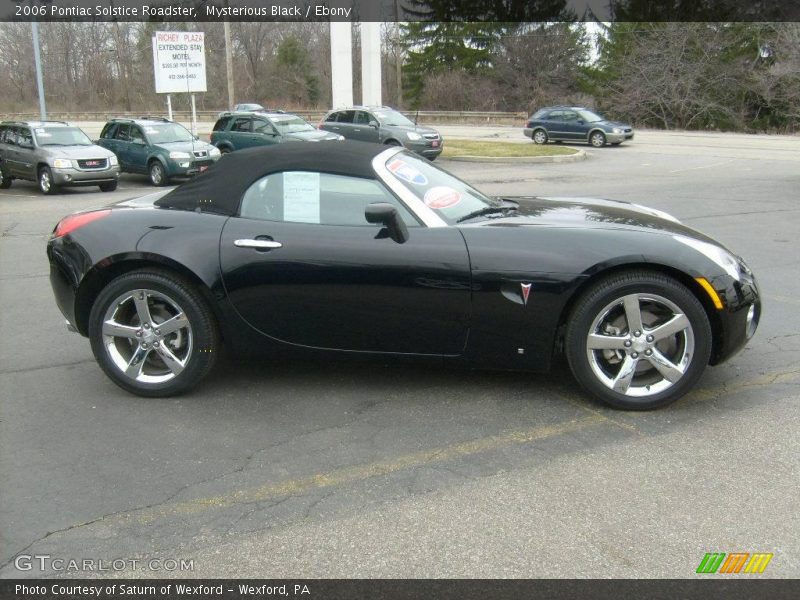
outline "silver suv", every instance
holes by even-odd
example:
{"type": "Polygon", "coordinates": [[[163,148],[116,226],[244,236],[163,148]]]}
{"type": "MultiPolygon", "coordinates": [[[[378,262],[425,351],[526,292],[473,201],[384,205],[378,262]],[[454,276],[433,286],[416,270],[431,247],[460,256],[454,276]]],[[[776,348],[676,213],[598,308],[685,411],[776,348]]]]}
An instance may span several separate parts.
{"type": "Polygon", "coordinates": [[[390,145],[402,146],[431,160],[435,160],[443,150],[443,140],[439,132],[432,128],[417,125],[399,112],[389,107],[357,106],[330,111],[325,116],[317,128],[341,135],[348,139],[390,145]]]}
{"type": "Polygon", "coordinates": [[[81,129],[59,121],[40,121],[20,122],[0,121],[0,188],[8,188],[14,179],[23,179],[37,182],[41,191],[46,194],[57,194],[63,186],[84,186],[97,185],[104,193],[116,190],[119,174],[119,166],[114,153],[95,144],[81,129]]]}

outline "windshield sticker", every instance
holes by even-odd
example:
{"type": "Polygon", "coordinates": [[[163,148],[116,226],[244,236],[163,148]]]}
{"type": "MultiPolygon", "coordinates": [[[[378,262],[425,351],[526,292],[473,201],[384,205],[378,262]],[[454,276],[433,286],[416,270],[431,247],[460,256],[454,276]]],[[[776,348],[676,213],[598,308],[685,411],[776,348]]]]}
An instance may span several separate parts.
{"type": "Polygon", "coordinates": [[[428,179],[420,172],[412,166],[405,162],[399,159],[395,159],[386,166],[394,175],[400,179],[414,184],[423,186],[428,184],[428,179]]]}
{"type": "Polygon", "coordinates": [[[320,172],[285,172],[283,177],[284,221],[311,223],[320,224],[320,172]]]}
{"type": "Polygon", "coordinates": [[[437,186],[428,190],[424,196],[424,201],[427,206],[433,209],[442,209],[449,208],[456,205],[460,202],[462,197],[460,192],[452,188],[444,186],[437,186]]]}

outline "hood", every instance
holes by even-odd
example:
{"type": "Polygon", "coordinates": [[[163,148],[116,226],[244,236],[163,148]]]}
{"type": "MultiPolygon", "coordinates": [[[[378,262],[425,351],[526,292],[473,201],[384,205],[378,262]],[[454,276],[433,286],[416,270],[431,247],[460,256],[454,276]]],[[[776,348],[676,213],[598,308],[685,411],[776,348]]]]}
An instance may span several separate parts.
{"type": "Polygon", "coordinates": [[[519,203],[519,210],[506,217],[489,219],[475,224],[487,226],[546,226],[570,228],[597,228],[645,231],[654,233],[687,235],[717,244],[714,240],[681,223],[669,214],[659,210],[622,201],[590,198],[550,197],[510,197],[504,196],[503,199],[511,200],[519,203]]]}
{"type": "Polygon", "coordinates": [[[203,150],[208,151],[213,147],[211,144],[198,140],[193,142],[189,141],[184,141],[164,143],[155,144],[155,146],[163,149],[169,152],[178,151],[191,153],[194,151],[199,151],[203,150]]]}
{"type": "Polygon", "coordinates": [[[432,128],[419,125],[415,126],[391,125],[385,125],[385,127],[395,130],[406,132],[413,132],[417,133],[421,135],[428,134],[438,134],[437,130],[432,128]]]}
{"type": "Polygon", "coordinates": [[[596,124],[605,126],[610,127],[632,128],[630,124],[625,123],[616,121],[607,120],[603,120],[596,123],[596,124]]]}
{"type": "Polygon", "coordinates": [[[51,156],[55,158],[64,158],[76,160],[104,158],[109,158],[114,155],[111,151],[98,145],[80,146],[82,145],[74,145],[72,146],[41,146],[40,148],[46,152],[51,156]]]}
{"type": "Polygon", "coordinates": [[[338,140],[341,137],[337,134],[326,131],[314,129],[314,130],[289,133],[284,135],[286,138],[304,141],[338,140]]]}

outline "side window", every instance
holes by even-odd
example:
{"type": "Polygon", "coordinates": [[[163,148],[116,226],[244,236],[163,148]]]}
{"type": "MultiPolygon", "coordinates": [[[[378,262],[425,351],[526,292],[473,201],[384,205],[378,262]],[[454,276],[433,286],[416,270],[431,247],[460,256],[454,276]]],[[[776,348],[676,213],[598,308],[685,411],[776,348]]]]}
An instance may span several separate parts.
{"type": "Polygon", "coordinates": [[[136,126],[130,126],[130,137],[131,141],[139,141],[144,142],[145,140],[144,135],[140,127],[136,126]]]}
{"type": "Polygon", "coordinates": [[[253,133],[270,134],[274,134],[275,132],[270,122],[264,119],[253,119],[253,133]]]}
{"type": "Polygon", "coordinates": [[[17,132],[17,144],[21,146],[25,146],[29,147],[33,146],[33,138],[30,129],[24,127],[20,127],[17,132]]]}
{"type": "Polygon", "coordinates": [[[250,132],[250,117],[238,117],[234,122],[231,128],[231,131],[236,132],[250,132]]]}
{"type": "Polygon", "coordinates": [[[578,115],[573,111],[564,111],[563,114],[563,121],[569,123],[575,123],[578,119],[578,115]]]}
{"type": "Polygon", "coordinates": [[[224,117],[219,119],[213,127],[213,131],[224,131],[231,119],[231,117],[224,117]]]}
{"type": "Polygon", "coordinates": [[[5,126],[0,126],[0,143],[9,143],[7,138],[10,131],[10,128],[5,126]]]}
{"type": "Polygon", "coordinates": [[[122,141],[130,141],[130,125],[125,123],[121,123],[123,124],[119,124],[116,130],[115,139],[122,141]]]}
{"type": "Polygon", "coordinates": [[[335,112],[333,112],[329,114],[325,120],[327,122],[333,122],[337,121],[337,117],[339,113],[335,112]]]}
{"type": "Polygon", "coordinates": [[[549,114],[546,118],[550,121],[562,121],[563,119],[563,111],[553,111],[549,113],[549,114]]]}
{"type": "Polygon", "coordinates": [[[109,139],[113,137],[113,131],[116,124],[112,122],[108,122],[104,127],[100,135],[100,138],[109,139]]]}
{"type": "Polygon", "coordinates": [[[253,183],[243,197],[240,213],[240,217],[267,220],[328,225],[375,227],[366,221],[364,214],[367,205],[374,202],[388,202],[396,206],[405,223],[411,227],[420,225],[412,214],[387,190],[375,180],[313,172],[294,172],[273,173],[253,183]]]}
{"type": "Polygon", "coordinates": [[[338,113],[337,122],[342,123],[353,123],[356,111],[349,110],[347,111],[342,111],[338,113]]]}
{"type": "Polygon", "coordinates": [[[361,125],[368,125],[371,119],[369,113],[362,111],[357,111],[356,116],[355,123],[361,125]]]}

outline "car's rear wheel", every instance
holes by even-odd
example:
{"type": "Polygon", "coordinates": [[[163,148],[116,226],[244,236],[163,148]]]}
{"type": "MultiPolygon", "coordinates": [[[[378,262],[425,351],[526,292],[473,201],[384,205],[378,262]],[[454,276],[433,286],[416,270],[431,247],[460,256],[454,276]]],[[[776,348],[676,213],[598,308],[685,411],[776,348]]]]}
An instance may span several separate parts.
{"type": "Polygon", "coordinates": [[[154,397],[169,396],[181,393],[196,385],[212,368],[219,350],[219,335],[214,317],[206,302],[191,284],[172,274],[156,270],[139,270],[117,277],[103,289],[92,307],[89,323],[89,336],[93,352],[101,368],[112,381],[124,389],[137,395],[154,397]]]}
{"type": "Polygon", "coordinates": [[[118,185],[119,184],[115,181],[111,182],[110,182],[99,184],[99,189],[103,192],[112,192],[116,190],[118,185]]]}
{"type": "Polygon", "coordinates": [[[532,139],[534,143],[539,144],[543,144],[547,143],[548,139],[548,135],[543,129],[538,129],[533,132],[532,139]]]}
{"type": "Polygon", "coordinates": [[[1,165],[0,167],[0,189],[7,189],[11,186],[12,180],[11,176],[6,175],[1,165]]]}
{"type": "Polygon", "coordinates": [[[167,185],[168,181],[163,165],[157,160],[153,160],[150,164],[148,171],[151,183],[156,186],[162,186],[167,185]]]}
{"type": "Polygon", "coordinates": [[[228,147],[224,147],[220,148],[220,153],[224,155],[225,154],[229,154],[232,150],[228,147]]]}
{"type": "Polygon", "coordinates": [[[693,293],[676,280],[659,273],[644,271],[630,271],[611,276],[592,286],[576,303],[569,320],[565,343],[567,358],[574,376],[586,390],[613,407],[634,410],[647,410],[667,405],[687,393],[700,377],[709,361],[712,342],[711,328],[705,310],[693,293]]]}
{"type": "Polygon", "coordinates": [[[50,195],[59,193],[60,189],[54,182],[52,172],[48,166],[44,166],[39,169],[38,176],[38,182],[39,188],[42,193],[50,195]]]}
{"type": "Polygon", "coordinates": [[[599,131],[594,131],[590,136],[589,141],[592,146],[598,148],[605,146],[606,142],[606,135],[599,131]]]}

